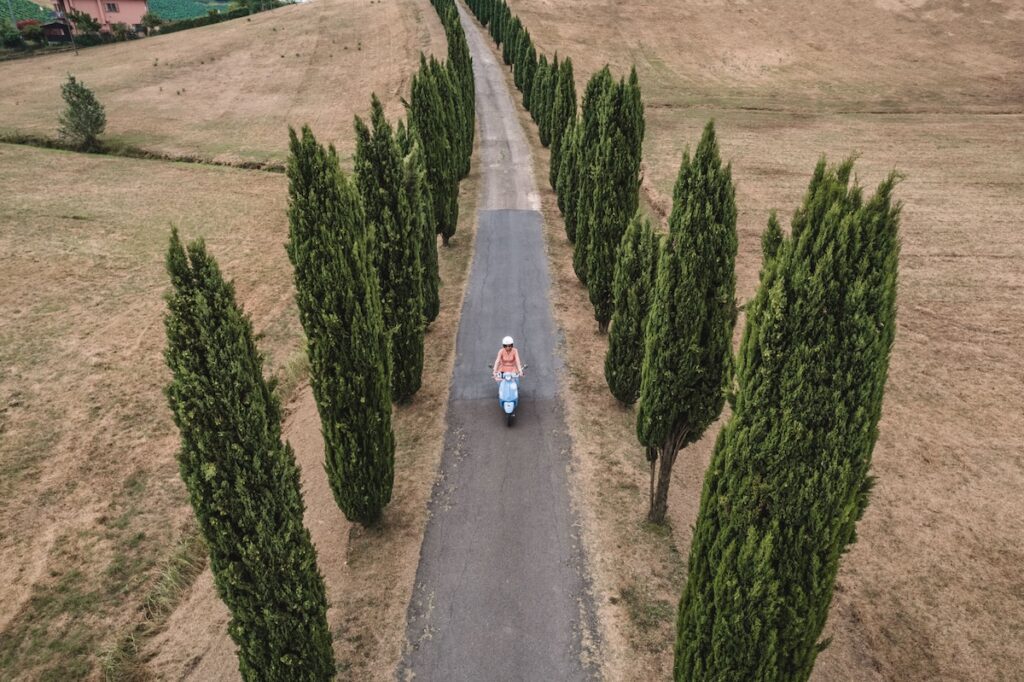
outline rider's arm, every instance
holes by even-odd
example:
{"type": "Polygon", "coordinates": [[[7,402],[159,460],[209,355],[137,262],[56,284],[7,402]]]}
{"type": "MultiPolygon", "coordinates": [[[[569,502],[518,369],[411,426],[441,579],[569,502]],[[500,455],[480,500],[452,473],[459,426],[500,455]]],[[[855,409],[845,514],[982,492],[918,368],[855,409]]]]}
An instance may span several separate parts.
{"type": "Polygon", "coordinates": [[[521,375],[523,372],[522,363],[517,349],[515,349],[515,355],[518,372],[521,375]]]}
{"type": "Polygon", "coordinates": [[[497,355],[492,367],[492,374],[497,375],[498,371],[498,367],[500,360],[500,350],[498,354],[499,355],[497,355]]]}

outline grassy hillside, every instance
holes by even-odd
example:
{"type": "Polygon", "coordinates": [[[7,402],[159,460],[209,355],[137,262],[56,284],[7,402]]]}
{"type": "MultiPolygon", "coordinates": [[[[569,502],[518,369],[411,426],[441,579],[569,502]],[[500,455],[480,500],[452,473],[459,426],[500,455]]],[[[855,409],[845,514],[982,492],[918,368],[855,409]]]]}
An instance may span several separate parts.
{"type": "MultiPolygon", "coordinates": [[[[573,56],[580,92],[589,74],[607,62],[620,74],[636,63],[647,106],[644,197],[655,215],[668,209],[682,149],[695,146],[707,118],[715,118],[724,159],[732,161],[739,212],[738,297],[747,301],[755,290],[760,262],[759,238],[773,207],[785,224],[802,197],[815,162],[823,152],[833,160],[858,152],[857,173],[870,189],[893,167],[908,175],[897,194],[905,202],[898,327],[874,468],[878,482],[854,547],[843,563],[828,627],[833,642],[817,661],[815,680],[1013,679],[1024,667],[1024,651],[1016,645],[1024,626],[1018,567],[1024,563],[1024,440],[1024,415],[1016,408],[1024,391],[1024,247],[1018,235],[1024,220],[1024,106],[1024,14],[1014,2],[963,3],[946,0],[901,0],[750,3],[731,0],[655,0],[627,5],[606,0],[509,0],[541,49],[573,56]]],[[[589,303],[571,273],[554,270],[556,308],[566,329],[572,400],[584,401],[571,415],[594,507],[591,533],[612,679],[664,679],[671,669],[672,623],[714,431],[679,459],[670,507],[673,532],[667,548],[656,549],[655,535],[639,526],[646,504],[647,467],[633,435],[632,414],[618,410],[603,381],[605,338],[595,335],[589,303]]],[[[555,263],[564,237],[553,231],[555,263]]]]}
{"type": "Polygon", "coordinates": [[[406,91],[420,51],[444,53],[443,37],[430,4],[409,0],[381,3],[346,0],[322,0],[256,14],[251,17],[162,36],[92,48],[79,55],[61,54],[0,64],[5,96],[0,101],[0,131],[55,135],[60,105],[60,85],[70,71],[96,92],[108,112],[107,138],[163,153],[196,155],[219,160],[283,160],[286,151],[287,127],[311,123],[325,139],[337,142],[343,156],[353,150],[352,117],[364,111],[372,90],[386,102],[389,117],[403,113],[399,95],[406,91]]]}

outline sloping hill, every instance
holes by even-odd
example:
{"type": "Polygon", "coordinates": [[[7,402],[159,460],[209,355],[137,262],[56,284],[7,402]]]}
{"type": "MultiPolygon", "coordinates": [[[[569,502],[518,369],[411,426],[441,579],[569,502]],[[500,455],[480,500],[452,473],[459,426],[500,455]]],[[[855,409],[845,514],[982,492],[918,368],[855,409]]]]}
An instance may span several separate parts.
{"type": "Polygon", "coordinates": [[[231,160],[284,159],[288,127],[311,123],[326,140],[337,141],[343,155],[352,151],[352,116],[366,110],[370,93],[375,90],[387,106],[389,117],[403,112],[398,95],[406,91],[420,51],[444,54],[445,44],[430,6],[408,0],[374,3],[345,0],[319,0],[186,31],[83,50],[79,57],[69,53],[0,64],[0,76],[5,95],[0,102],[0,131],[55,135],[60,104],[60,84],[70,72],[94,90],[108,112],[107,137],[159,152],[231,160]]]}

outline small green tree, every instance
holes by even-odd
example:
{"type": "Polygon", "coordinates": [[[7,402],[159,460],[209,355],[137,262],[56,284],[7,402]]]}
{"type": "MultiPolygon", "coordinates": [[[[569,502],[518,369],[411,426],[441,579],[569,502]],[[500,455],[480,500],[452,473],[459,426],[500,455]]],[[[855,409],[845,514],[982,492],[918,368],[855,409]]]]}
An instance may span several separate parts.
{"type": "Polygon", "coordinates": [[[236,303],[233,287],[223,279],[217,265],[200,240],[184,248],[174,230],[166,260],[173,288],[168,297],[166,361],[173,377],[165,392],[181,436],[178,466],[208,550],[216,589],[232,614],[227,630],[238,648],[239,669],[244,680],[331,680],[335,672],[331,636],[326,619],[327,602],[323,580],[316,566],[316,552],[304,524],[299,472],[291,446],[281,440],[281,412],[271,384],[264,379],[262,359],[255,345],[252,323],[236,303]]]}
{"type": "Polygon", "coordinates": [[[782,240],[764,266],[761,286],[750,305],[737,364],[738,392],[734,414],[718,438],[705,481],[689,559],[689,572],[678,615],[674,679],[807,681],[817,656],[828,643],[817,641],[828,614],[840,558],[856,538],[855,528],[866,507],[873,481],[869,474],[895,330],[900,205],[891,199],[897,176],[888,177],[869,201],[863,201],[860,188],[850,184],[852,160],[830,169],[820,162],[801,209],[793,217],[791,236],[782,240]]]}
{"type": "Polygon", "coordinates": [[[669,238],[660,253],[655,289],[646,329],[637,430],[639,441],[649,448],[657,448],[658,469],[656,489],[654,483],[656,461],[650,461],[653,493],[648,517],[651,522],[662,523],[666,512],[672,468],[680,449],[700,438],[708,426],[720,415],[732,375],[732,334],[736,318],[734,261],[737,247],[735,194],[729,166],[722,167],[713,124],[708,122],[693,158],[685,152],[675,187],[669,238]]]}
{"type": "Polygon", "coordinates": [[[92,91],[69,74],[67,80],[62,86],[62,97],[66,106],[59,118],[59,134],[61,138],[84,150],[90,150],[99,146],[98,137],[104,131],[106,124],[105,110],[92,91]]]}
{"type": "Polygon", "coordinates": [[[384,326],[390,335],[392,364],[391,385],[392,399],[400,403],[408,401],[420,388],[423,363],[424,322],[423,275],[420,257],[422,245],[420,206],[410,206],[406,192],[402,153],[378,98],[373,94],[371,102],[371,131],[358,116],[355,120],[357,144],[354,159],[355,176],[368,222],[374,229],[374,264],[380,289],[384,326]]]}
{"type": "Polygon", "coordinates": [[[336,501],[348,520],[367,525],[375,523],[390,499],[393,485],[394,439],[391,423],[391,356],[383,321],[378,280],[372,266],[372,231],[367,228],[358,192],[340,169],[335,148],[324,149],[305,125],[300,139],[290,128],[289,187],[289,238],[286,248],[293,266],[299,316],[307,336],[310,367],[310,381],[322,422],[328,479],[336,501]]]}
{"type": "Polygon", "coordinates": [[[84,34],[97,34],[101,28],[100,22],[87,13],[72,8],[68,13],[68,17],[75,26],[76,30],[84,34]]]}
{"type": "Polygon", "coordinates": [[[148,36],[153,30],[158,28],[166,23],[166,21],[154,12],[150,11],[143,15],[141,22],[146,30],[148,36]]]}
{"type": "Polygon", "coordinates": [[[628,406],[636,402],[639,397],[642,365],[644,353],[644,330],[656,275],[658,247],[658,240],[648,220],[636,216],[630,223],[620,245],[616,260],[614,276],[614,305],[608,349],[605,360],[605,376],[610,390],[619,402],[628,406]]]}

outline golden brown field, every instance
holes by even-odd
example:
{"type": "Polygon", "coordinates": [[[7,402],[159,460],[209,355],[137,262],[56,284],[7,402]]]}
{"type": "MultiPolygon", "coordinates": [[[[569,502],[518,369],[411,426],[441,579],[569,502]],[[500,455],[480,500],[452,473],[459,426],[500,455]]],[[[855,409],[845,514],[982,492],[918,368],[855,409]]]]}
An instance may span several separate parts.
{"type": "MultiPolygon", "coordinates": [[[[747,301],[754,292],[760,260],[759,236],[773,207],[785,218],[796,208],[820,154],[835,160],[857,152],[859,177],[870,190],[892,167],[907,174],[898,194],[905,203],[898,331],[874,467],[878,482],[855,545],[843,564],[826,633],[835,639],[817,661],[815,680],[1016,679],[1024,667],[1024,582],[1019,567],[1024,564],[1024,413],[1019,408],[1024,390],[1024,106],[1024,12],[1012,2],[966,3],[936,0],[756,4],[721,0],[632,3],[512,0],[511,4],[543,52],[572,55],[580,93],[590,73],[607,62],[621,75],[635,62],[644,91],[647,117],[644,195],[653,214],[666,211],[682,149],[694,146],[707,119],[714,117],[724,158],[732,162],[739,209],[738,298],[747,301]]],[[[618,408],[603,383],[605,339],[597,334],[585,292],[572,275],[564,234],[549,191],[544,198],[551,252],[553,303],[566,336],[569,409],[575,440],[579,489],[605,636],[605,675],[610,679],[664,679],[670,672],[673,622],[703,476],[717,428],[679,458],[670,503],[671,535],[644,526],[648,471],[634,436],[632,414],[618,408]]],[[[548,152],[537,150],[542,166],[548,152]]]]}
{"type": "Polygon", "coordinates": [[[309,123],[317,134],[335,142],[344,160],[354,151],[353,116],[367,112],[370,92],[378,93],[391,119],[404,113],[399,97],[406,95],[420,52],[445,54],[444,36],[430,3],[407,0],[380,2],[345,0],[317,0],[218,24],[152,38],[83,50],[78,58],[71,52],[0,64],[4,95],[0,108],[0,131],[56,136],[61,84],[70,72],[92,89],[108,111],[107,139],[165,154],[190,155],[223,161],[283,161],[287,151],[286,127],[309,123]]]}
{"type": "MultiPolygon", "coordinates": [[[[293,300],[291,268],[285,253],[287,184],[284,174],[153,160],[135,160],[0,144],[0,289],[0,525],[0,678],[19,680],[101,679],[106,671],[146,680],[162,669],[143,665],[159,652],[146,639],[132,643],[129,636],[141,622],[161,625],[177,602],[189,602],[198,561],[189,507],[173,456],[179,440],[161,391],[169,379],[163,363],[164,253],[172,223],[189,239],[203,236],[254,322],[269,372],[281,379],[284,398],[295,397],[292,420],[301,417],[306,393],[303,340],[293,300]]],[[[370,92],[377,91],[391,116],[398,115],[421,49],[444,54],[444,34],[429,3],[412,0],[384,3],[325,0],[161,37],[0,65],[0,129],[25,133],[55,133],[60,81],[70,69],[96,91],[108,112],[107,138],[161,152],[190,154],[224,160],[285,159],[288,126],[310,122],[321,141],[336,143],[344,156],[352,152],[352,115],[368,113],[370,92]]],[[[435,361],[432,392],[448,390],[442,376],[453,348],[456,313],[471,240],[465,236],[442,254],[446,313],[427,337],[435,361]]],[[[395,421],[411,475],[431,468],[440,452],[442,398],[414,402],[395,421]]],[[[382,553],[391,562],[411,545],[418,549],[430,476],[422,475],[424,492],[408,479],[396,483],[395,533],[365,550],[364,557],[382,553]]],[[[338,647],[357,668],[372,656],[397,656],[394,632],[382,645],[339,640],[338,647]]],[[[315,410],[305,426],[285,425],[296,440],[319,434],[315,410]]],[[[314,443],[305,448],[312,457],[306,468],[319,469],[314,443]]],[[[366,625],[357,617],[347,626],[352,637],[366,625]]],[[[347,558],[322,554],[321,564],[343,563],[347,558]]]]}

